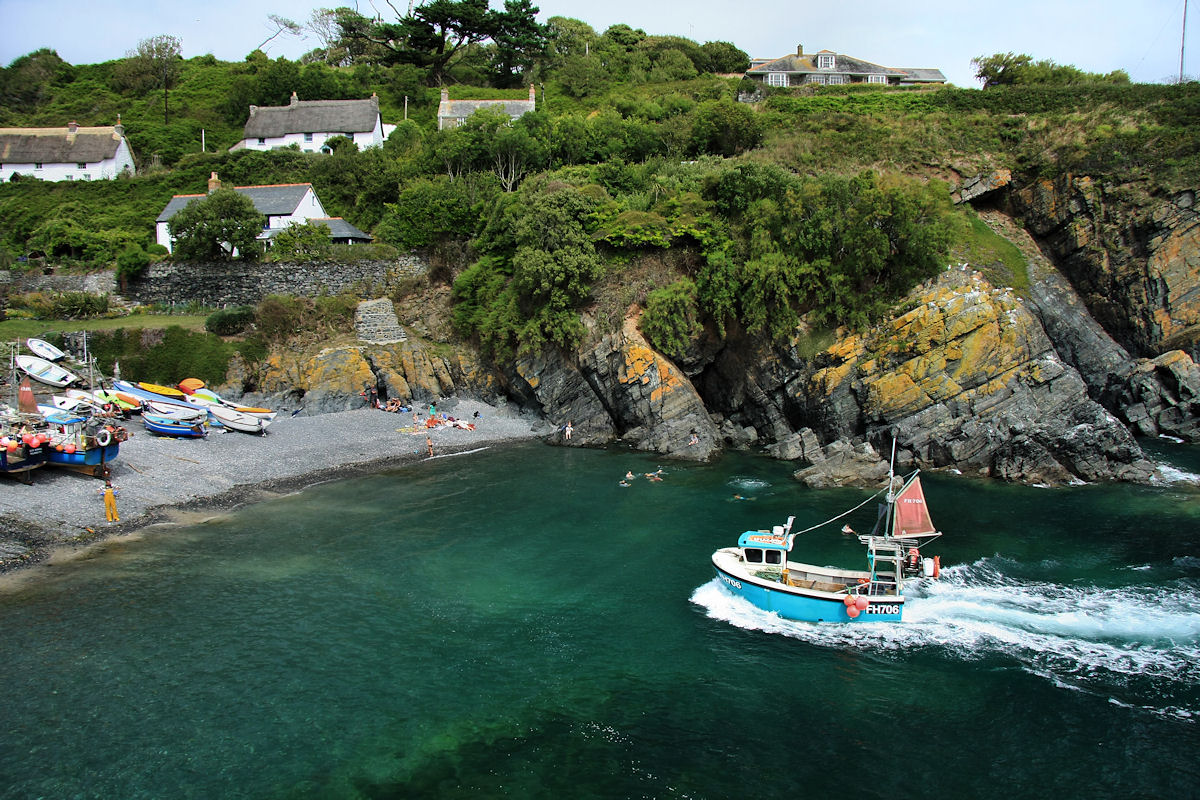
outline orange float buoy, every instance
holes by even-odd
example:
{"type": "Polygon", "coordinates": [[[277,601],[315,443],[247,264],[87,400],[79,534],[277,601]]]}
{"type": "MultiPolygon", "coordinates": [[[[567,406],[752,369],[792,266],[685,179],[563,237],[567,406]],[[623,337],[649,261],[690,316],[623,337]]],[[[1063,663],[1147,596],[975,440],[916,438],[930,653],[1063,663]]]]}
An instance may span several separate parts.
{"type": "Polygon", "coordinates": [[[935,579],[939,578],[940,574],[940,556],[934,556],[933,560],[934,564],[932,577],[935,579]]]}
{"type": "Polygon", "coordinates": [[[856,606],[848,606],[846,610],[847,614],[851,619],[856,618],[862,613],[856,606]]]}
{"type": "Polygon", "coordinates": [[[851,595],[847,595],[843,600],[844,604],[848,607],[852,606],[855,602],[855,598],[851,595]]]}
{"type": "Polygon", "coordinates": [[[860,611],[866,610],[869,604],[869,600],[866,597],[860,596],[855,600],[855,607],[860,611]]]}
{"type": "Polygon", "coordinates": [[[68,454],[72,454],[76,452],[76,447],[73,443],[69,443],[62,447],[62,450],[68,454]]]}

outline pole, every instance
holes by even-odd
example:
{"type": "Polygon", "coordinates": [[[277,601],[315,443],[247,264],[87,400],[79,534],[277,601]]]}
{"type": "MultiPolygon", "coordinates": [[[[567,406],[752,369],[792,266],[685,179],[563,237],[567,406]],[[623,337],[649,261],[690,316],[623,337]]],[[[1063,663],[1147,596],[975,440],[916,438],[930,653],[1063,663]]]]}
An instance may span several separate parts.
{"type": "Polygon", "coordinates": [[[1183,17],[1181,29],[1180,65],[1179,68],[1179,83],[1182,84],[1184,79],[1184,58],[1186,35],[1187,0],[1184,0],[1183,17]]]}
{"type": "Polygon", "coordinates": [[[205,131],[204,129],[201,130],[202,136],[202,152],[206,152],[206,148],[205,131]]]}
{"type": "Polygon", "coordinates": [[[404,119],[407,120],[408,118],[408,98],[407,94],[404,98],[404,119]]]}

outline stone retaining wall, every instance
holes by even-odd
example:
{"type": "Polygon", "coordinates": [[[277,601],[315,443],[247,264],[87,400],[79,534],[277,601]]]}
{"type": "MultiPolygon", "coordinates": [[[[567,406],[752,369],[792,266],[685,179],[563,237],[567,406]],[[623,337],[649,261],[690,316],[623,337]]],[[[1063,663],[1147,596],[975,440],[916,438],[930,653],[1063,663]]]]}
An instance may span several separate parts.
{"type": "Polygon", "coordinates": [[[429,266],[415,256],[403,256],[391,261],[368,261],[349,263],[306,263],[296,264],[253,262],[192,263],[162,262],[150,265],[142,277],[128,283],[124,296],[142,303],[183,304],[197,302],[207,306],[251,305],[272,294],[307,296],[338,293],[344,290],[354,290],[369,296],[384,293],[400,280],[425,274],[429,266]]]}

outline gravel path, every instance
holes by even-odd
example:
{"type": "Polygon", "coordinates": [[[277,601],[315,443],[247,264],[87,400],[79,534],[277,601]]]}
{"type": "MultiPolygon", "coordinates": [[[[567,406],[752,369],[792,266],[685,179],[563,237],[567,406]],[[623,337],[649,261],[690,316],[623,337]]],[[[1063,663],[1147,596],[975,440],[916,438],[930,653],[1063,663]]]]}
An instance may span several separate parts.
{"type": "Polygon", "coordinates": [[[64,469],[44,467],[33,471],[31,486],[0,476],[0,569],[38,561],[54,545],[87,542],[178,516],[180,511],[230,508],[279,492],[338,476],[366,472],[426,458],[426,433],[433,439],[435,454],[459,452],[502,442],[536,438],[551,432],[547,423],[535,416],[469,399],[439,403],[438,411],[477,423],[474,431],[443,427],[411,431],[412,414],[365,409],[309,416],[281,416],[274,421],[265,437],[213,429],[205,439],[161,438],[145,431],[136,416],[125,424],[133,436],[121,446],[119,457],[112,463],[112,480],[120,490],[117,502],[121,523],[106,524],[99,480],[64,469]]]}

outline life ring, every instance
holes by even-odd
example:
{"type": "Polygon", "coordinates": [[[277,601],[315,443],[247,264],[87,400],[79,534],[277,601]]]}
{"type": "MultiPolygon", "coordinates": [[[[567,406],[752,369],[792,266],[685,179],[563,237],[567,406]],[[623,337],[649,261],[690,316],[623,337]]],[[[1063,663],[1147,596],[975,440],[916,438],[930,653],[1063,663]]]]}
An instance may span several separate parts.
{"type": "Polygon", "coordinates": [[[107,447],[112,441],[112,433],[107,426],[101,429],[96,433],[95,438],[97,445],[101,447],[107,447]]]}

